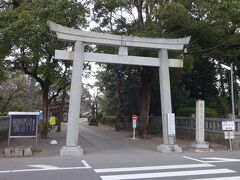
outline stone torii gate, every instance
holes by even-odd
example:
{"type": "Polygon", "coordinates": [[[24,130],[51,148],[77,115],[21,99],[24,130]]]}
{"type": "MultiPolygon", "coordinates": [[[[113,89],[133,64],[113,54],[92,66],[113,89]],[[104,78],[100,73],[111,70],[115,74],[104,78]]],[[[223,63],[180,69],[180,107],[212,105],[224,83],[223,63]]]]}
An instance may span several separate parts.
{"type": "Polygon", "coordinates": [[[58,50],[55,51],[55,59],[73,60],[72,81],[71,80],[70,98],[68,118],[68,124],[66,142],[66,146],[63,146],[60,151],[60,156],[79,156],[83,154],[83,150],[79,144],[78,146],[78,123],[80,112],[81,91],[82,83],[83,61],[89,61],[107,63],[125,64],[132,65],[150,66],[159,67],[160,88],[161,100],[162,121],[163,135],[163,143],[157,147],[157,150],[163,152],[182,152],[182,149],[176,144],[175,133],[175,120],[172,111],[170,86],[169,67],[183,67],[183,61],[179,59],[168,59],[168,50],[182,50],[184,46],[188,44],[190,40],[190,37],[175,39],[144,38],[143,37],[127,36],[123,36],[92,32],[88,32],[62,26],[48,20],[48,25],[51,31],[56,32],[58,40],[74,42],[74,52],[58,50]],[[119,47],[118,55],[97,53],[90,53],[84,52],[84,44],[86,43],[97,44],[115,46],[119,47]],[[158,58],[133,56],[128,56],[128,47],[145,48],[158,49],[158,58]]]}

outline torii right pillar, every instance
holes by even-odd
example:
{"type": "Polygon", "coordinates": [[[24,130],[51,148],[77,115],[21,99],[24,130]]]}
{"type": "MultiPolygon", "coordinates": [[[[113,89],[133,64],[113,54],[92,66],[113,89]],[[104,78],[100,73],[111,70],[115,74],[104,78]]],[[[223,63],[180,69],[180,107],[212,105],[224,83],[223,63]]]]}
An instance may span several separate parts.
{"type": "Polygon", "coordinates": [[[175,152],[179,153],[182,152],[182,148],[175,144],[176,140],[175,131],[175,120],[174,115],[171,121],[169,121],[170,114],[171,116],[172,114],[171,96],[170,85],[169,66],[168,53],[167,49],[160,49],[158,55],[159,53],[159,57],[160,65],[159,70],[160,90],[161,104],[162,120],[163,140],[163,144],[157,146],[157,150],[164,153],[168,153],[175,152]],[[170,129],[173,129],[174,132],[170,132],[170,129]],[[168,122],[173,122],[171,124],[168,122]],[[173,126],[174,127],[169,127],[169,126],[173,126]]]}

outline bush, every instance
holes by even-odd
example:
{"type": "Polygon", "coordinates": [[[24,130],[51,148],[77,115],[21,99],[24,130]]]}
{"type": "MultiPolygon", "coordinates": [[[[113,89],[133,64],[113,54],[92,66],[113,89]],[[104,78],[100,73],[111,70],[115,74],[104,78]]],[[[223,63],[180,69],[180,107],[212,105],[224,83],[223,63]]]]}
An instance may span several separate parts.
{"type": "MultiPolygon", "coordinates": [[[[181,108],[176,112],[176,116],[185,117],[190,117],[191,115],[196,113],[196,111],[195,113],[196,109],[192,107],[184,107],[186,108],[181,108]]],[[[217,117],[217,113],[214,109],[207,107],[205,109],[205,117],[209,117],[212,118],[217,117]]]]}
{"type": "Polygon", "coordinates": [[[214,109],[206,107],[205,110],[205,117],[214,118],[216,118],[218,114],[217,113],[214,109]]]}
{"type": "Polygon", "coordinates": [[[154,123],[150,123],[148,129],[148,133],[155,135],[158,135],[161,131],[161,126],[159,121],[159,123],[153,122],[154,123]]]}
{"type": "Polygon", "coordinates": [[[195,114],[195,108],[191,107],[183,107],[185,108],[181,108],[177,110],[176,115],[176,116],[185,117],[189,117],[193,114],[195,114]]]}
{"type": "Polygon", "coordinates": [[[113,125],[114,125],[116,117],[114,116],[103,116],[102,120],[102,124],[113,125]]]}
{"type": "Polygon", "coordinates": [[[7,116],[7,112],[0,112],[0,116],[7,116]]]}

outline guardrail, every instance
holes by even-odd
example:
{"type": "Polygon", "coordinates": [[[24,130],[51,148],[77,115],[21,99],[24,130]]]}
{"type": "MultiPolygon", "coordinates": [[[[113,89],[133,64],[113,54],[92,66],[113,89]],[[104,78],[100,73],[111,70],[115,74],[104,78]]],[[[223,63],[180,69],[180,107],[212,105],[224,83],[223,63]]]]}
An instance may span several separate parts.
{"type": "MultiPolygon", "coordinates": [[[[223,133],[222,126],[222,121],[230,121],[230,119],[226,118],[205,118],[205,131],[210,132],[219,133],[223,133]]],[[[184,128],[195,129],[195,127],[196,121],[195,123],[195,118],[187,117],[176,117],[176,127],[179,128],[184,128]]],[[[235,122],[235,133],[240,133],[240,119],[236,119],[235,122]]]]}
{"type": "MultiPolygon", "coordinates": [[[[205,140],[208,141],[214,142],[228,146],[228,140],[227,142],[224,138],[224,132],[222,129],[222,121],[229,121],[232,119],[226,118],[205,118],[205,140]]],[[[177,136],[181,138],[194,140],[196,132],[195,131],[196,126],[195,117],[176,117],[175,119],[177,136]]],[[[235,122],[235,127],[234,136],[235,136],[232,142],[233,147],[239,149],[240,147],[240,119],[236,119],[235,122]]],[[[162,121],[160,116],[150,116],[150,123],[162,124],[161,120],[162,121]]]]}
{"type": "MultiPolygon", "coordinates": [[[[222,126],[222,121],[230,121],[230,119],[228,118],[205,118],[205,131],[219,133],[223,133],[222,126]]],[[[175,118],[176,126],[177,128],[194,129],[195,129],[196,125],[196,121],[194,117],[177,117],[175,118]]],[[[150,116],[150,123],[160,123],[161,125],[161,117],[159,116],[150,116]]],[[[236,119],[235,122],[235,133],[239,133],[240,135],[240,119],[236,119]]]]}

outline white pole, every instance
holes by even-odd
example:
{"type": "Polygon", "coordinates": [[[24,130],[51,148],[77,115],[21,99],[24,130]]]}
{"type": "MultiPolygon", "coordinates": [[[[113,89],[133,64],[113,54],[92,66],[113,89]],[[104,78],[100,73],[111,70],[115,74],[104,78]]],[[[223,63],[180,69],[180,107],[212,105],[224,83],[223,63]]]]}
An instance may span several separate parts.
{"type": "Polygon", "coordinates": [[[228,130],[229,143],[230,147],[230,151],[232,151],[232,144],[230,134],[230,130],[228,130]]]}
{"type": "Polygon", "coordinates": [[[230,66],[231,70],[230,69],[231,75],[231,95],[232,109],[232,120],[235,120],[235,110],[234,106],[235,108],[234,101],[234,97],[233,82],[233,65],[231,62],[230,66]]]}
{"type": "Polygon", "coordinates": [[[137,123],[137,119],[132,119],[132,123],[133,131],[133,138],[131,139],[135,139],[135,132],[137,123]]]}
{"type": "Polygon", "coordinates": [[[135,139],[135,128],[133,128],[133,139],[135,139]]]}

